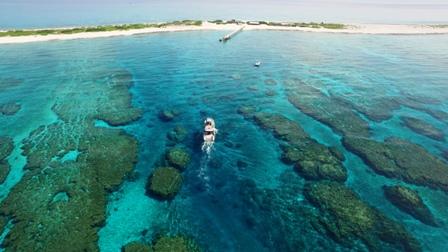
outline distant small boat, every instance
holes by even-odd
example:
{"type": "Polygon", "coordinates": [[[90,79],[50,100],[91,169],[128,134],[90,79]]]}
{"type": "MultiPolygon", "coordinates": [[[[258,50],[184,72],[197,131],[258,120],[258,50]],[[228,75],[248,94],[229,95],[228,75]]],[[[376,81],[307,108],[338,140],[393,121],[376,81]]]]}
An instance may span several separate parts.
{"type": "Polygon", "coordinates": [[[256,67],[260,67],[261,64],[263,64],[259,61],[258,61],[254,63],[255,68],[256,67]]]}

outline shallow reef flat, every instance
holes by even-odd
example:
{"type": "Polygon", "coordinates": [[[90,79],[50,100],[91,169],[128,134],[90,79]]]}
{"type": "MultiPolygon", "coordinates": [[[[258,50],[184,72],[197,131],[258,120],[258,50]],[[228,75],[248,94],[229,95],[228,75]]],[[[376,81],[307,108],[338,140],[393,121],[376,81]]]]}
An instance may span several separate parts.
{"type": "Polygon", "coordinates": [[[14,143],[12,139],[13,138],[8,137],[0,136],[0,185],[4,182],[10,171],[10,165],[7,160],[7,158],[11,153],[14,147],[14,143]]]}
{"type": "Polygon", "coordinates": [[[444,141],[445,137],[442,131],[434,126],[420,119],[412,117],[404,116],[400,117],[400,118],[405,126],[417,133],[428,137],[439,141],[444,141]]]}
{"type": "MultiPolygon", "coordinates": [[[[105,223],[106,194],[119,186],[127,173],[131,172],[137,160],[137,141],[120,129],[94,127],[95,120],[99,119],[116,124],[127,124],[140,117],[130,103],[129,87],[131,78],[129,73],[123,74],[112,71],[108,74],[102,73],[101,79],[93,82],[85,81],[65,85],[55,92],[56,101],[52,109],[61,120],[49,125],[43,125],[32,132],[23,142],[23,154],[27,157],[26,172],[23,178],[13,189],[0,207],[1,215],[13,220],[13,225],[2,245],[6,251],[98,251],[98,229],[105,223]]],[[[97,72],[92,76],[98,76],[97,72]]]]}
{"type": "Polygon", "coordinates": [[[269,251],[309,251],[314,249],[331,250],[339,246],[326,237],[321,235],[318,230],[324,229],[319,222],[318,214],[306,205],[302,195],[301,194],[303,185],[297,174],[294,171],[290,170],[283,173],[280,177],[280,187],[273,189],[268,189],[258,188],[255,182],[249,179],[241,181],[238,187],[242,200],[240,203],[243,210],[242,216],[242,220],[248,228],[256,233],[257,237],[269,251]]]}
{"type": "Polygon", "coordinates": [[[282,115],[263,112],[250,113],[250,108],[242,108],[238,111],[248,119],[252,119],[261,127],[268,130],[271,130],[277,139],[284,141],[284,143],[281,147],[282,151],[282,161],[288,164],[294,164],[297,172],[306,179],[316,180],[327,179],[343,182],[347,179],[347,172],[345,168],[342,164],[344,158],[343,155],[333,148],[329,148],[319,143],[310,137],[303,129],[300,125],[293,121],[282,115]]]}
{"type": "Polygon", "coordinates": [[[431,105],[438,105],[441,103],[439,100],[432,98],[424,96],[413,96],[409,94],[405,95],[399,99],[400,104],[407,107],[420,111],[421,111],[430,115],[434,118],[442,122],[448,123],[448,113],[442,110],[433,108],[432,109],[431,105]]]}
{"type": "Polygon", "coordinates": [[[324,181],[320,182],[309,183],[305,187],[304,194],[310,202],[320,209],[321,214],[320,220],[325,229],[332,238],[350,247],[358,240],[362,241],[370,251],[381,251],[385,243],[391,245],[397,249],[403,251],[422,251],[418,242],[412,235],[407,232],[405,228],[396,222],[390,219],[376,209],[365,203],[351,190],[343,185],[334,182],[324,181]]]}
{"type": "Polygon", "coordinates": [[[9,116],[16,114],[21,108],[21,105],[15,102],[10,102],[8,103],[0,104],[0,115],[4,115],[9,116]]]}
{"type": "Polygon", "coordinates": [[[334,131],[345,136],[369,137],[369,124],[359,116],[349,107],[329,95],[324,94],[321,90],[297,79],[290,79],[285,82],[288,99],[292,104],[306,114],[325,124],[329,125],[334,131]]]}
{"type": "Polygon", "coordinates": [[[13,89],[21,85],[23,82],[22,80],[13,78],[0,78],[0,92],[2,92],[13,89]]]}
{"type": "Polygon", "coordinates": [[[402,139],[393,137],[387,139],[383,142],[380,142],[363,138],[345,137],[342,142],[346,148],[359,156],[377,173],[388,177],[400,179],[413,184],[425,186],[436,189],[440,189],[446,192],[448,191],[448,164],[431,154],[422,147],[418,145],[402,139]]]}
{"type": "Polygon", "coordinates": [[[403,211],[409,214],[422,222],[428,225],[435,226],[439,225],[428,207],[420,196],[417,191],[411,189],[405,186],[396,185],[394,186],[384,186],[383,188],[384,194],[388,200],[398,208],[403,211]]]}
{"type": "Polygon", "coordinates": [[[374,96],[372,97],[368,94],[356,94],[356,96],[352,95],[348,97],[344,97],[340,95],[330,92],[333,97],[343,104],[363,114],[369,119],[373,121],[378,122],[384,121],[392,118],[394,111],[400,108],[400,104],[396,99],[389,97],[380,97],[374,96]]]}

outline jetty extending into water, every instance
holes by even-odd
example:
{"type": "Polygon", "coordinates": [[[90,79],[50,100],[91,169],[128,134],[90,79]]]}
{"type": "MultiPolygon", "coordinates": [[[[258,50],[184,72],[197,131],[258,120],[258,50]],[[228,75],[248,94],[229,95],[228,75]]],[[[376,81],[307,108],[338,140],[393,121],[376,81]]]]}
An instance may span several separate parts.
{"type": "Polygon", "coordinates": [[[244,26],[243,26],[238,29],[230,33],[219,39],[220,42],[225,42],[229,40],[240,32],[246,27],[244,26]]]}

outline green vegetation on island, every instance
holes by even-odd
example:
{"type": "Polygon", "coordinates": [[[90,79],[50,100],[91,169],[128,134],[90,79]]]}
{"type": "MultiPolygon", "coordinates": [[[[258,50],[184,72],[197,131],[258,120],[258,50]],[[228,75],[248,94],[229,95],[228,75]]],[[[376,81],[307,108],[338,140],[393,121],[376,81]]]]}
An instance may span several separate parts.
{"type": "Polygon", "coordinates": [[[183,21],[178,21],[159,23],[144,23],[128,24],[112,25],[94,26],[86,27],[64,28],[47,29],[17,30],[12,30],[4,31],[0,32],[0,37],[13,36],[21,36],[42,35],[40,36],[63,34],[71,34],[89,32],[121,31],[132,30],[148,28],[162,28],[170,26],[198,26],[202,25],[202,21],[198,20],[181,20],[183,21]]]}
{"type": "Polygon", "coordinates": [[[343,24],[335,23],[329,23],[319,22],[321,23],[313,22],[281,22],[259,21],[242,21],[233,19],[231,20],[221,20],[220,19],[216,20],[209,21],[210,23],[219,24],[237,24],[258,25],[278,26],[283,27],[297,27],[316,28],[337,29],[344,29],[347,27],[343,24]]]}

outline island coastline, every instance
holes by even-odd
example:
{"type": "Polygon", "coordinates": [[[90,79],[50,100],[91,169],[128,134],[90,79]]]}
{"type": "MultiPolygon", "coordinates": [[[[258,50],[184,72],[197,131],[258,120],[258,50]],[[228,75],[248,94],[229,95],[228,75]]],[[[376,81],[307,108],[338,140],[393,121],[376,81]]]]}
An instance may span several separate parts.
{"type": "MultiPolygon", "coordinates": [[[[48,41],[98,38],[144,34],[166,32],[197,31],[226,31],[237,30],[244,26],[244,30],[263,30],[313,32],[322,33],[355,34],[370,34],[393,35],[425,35],[448,34],[448,26],[444,25],[415,25],[393,24],[335,24],[313,23],[274,23],[243,21],[238,21],[219,23],[211,21],[191,21],[189,22],[179,21],[169,23],[153,24],[136,24],[144,28],[91,31],[70,33],[64,33],[64,31],[70,31],[78,29],[86,29],[81,27],[61,28],[57,28],[62,33],[43,35],[20,35],[6,36],[1,34],[16,31],[0,31],[0,39],[0,44],[11,44],[48,41]],[[295,24],[305,24],[303,26],[295,24]]],[[[53,31],[57,29],[37,29],[35,30],[21,30],[27,32],[53,31]]],[[[96,29],[101,28],[101,26],[91,28],[96,29]]],[[[122,27],[127,25],[119,25],[122,27]]]]}

